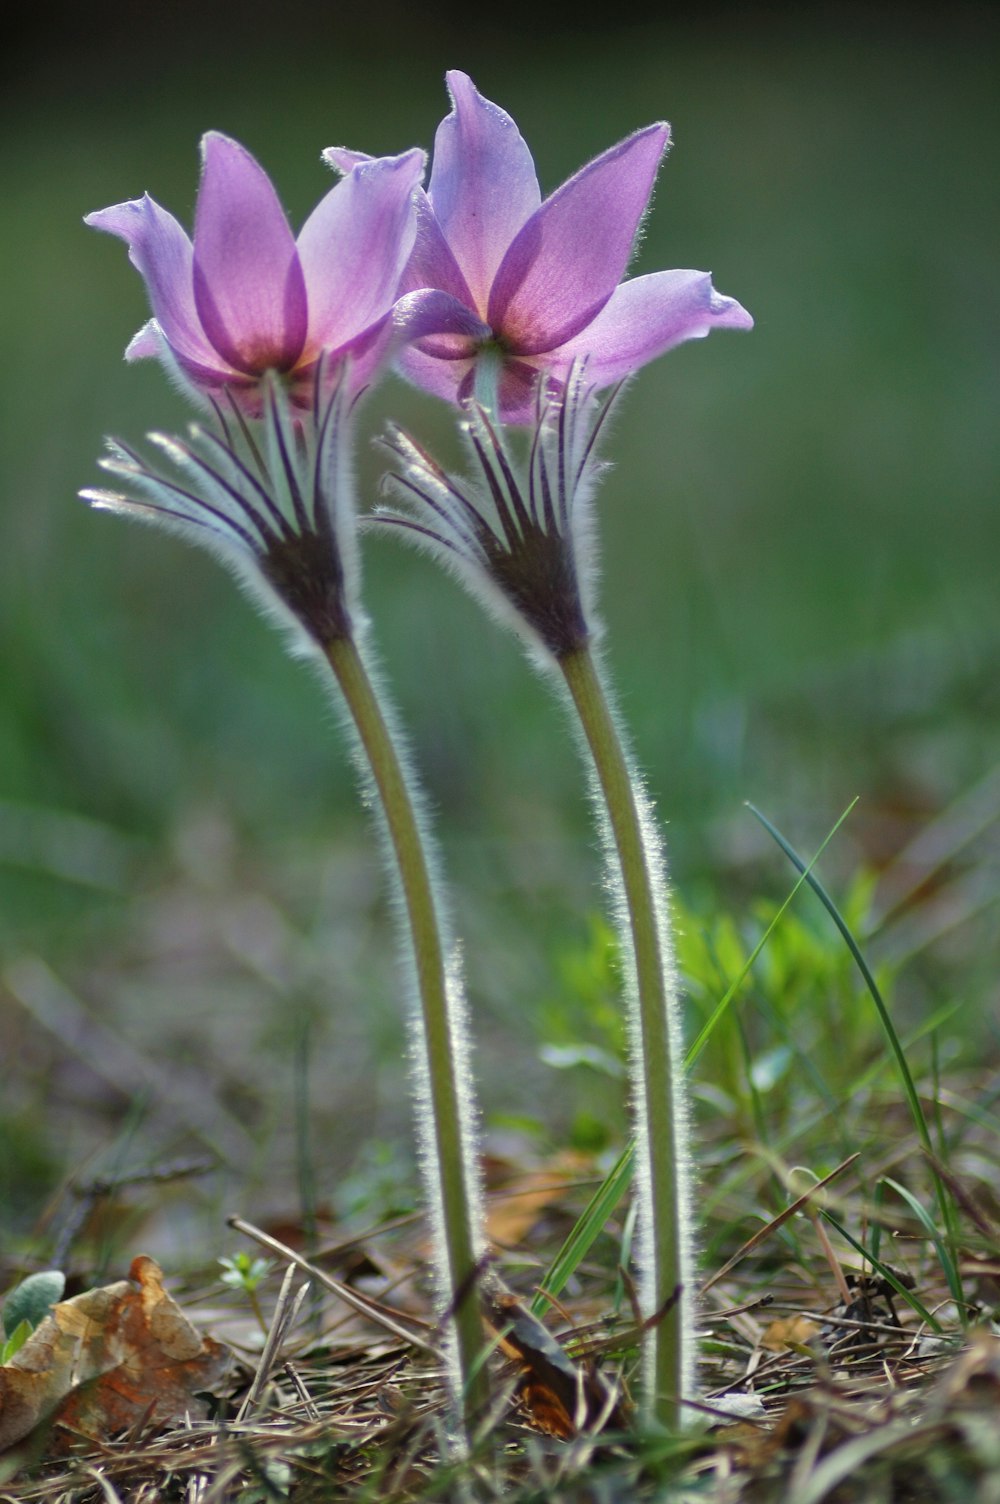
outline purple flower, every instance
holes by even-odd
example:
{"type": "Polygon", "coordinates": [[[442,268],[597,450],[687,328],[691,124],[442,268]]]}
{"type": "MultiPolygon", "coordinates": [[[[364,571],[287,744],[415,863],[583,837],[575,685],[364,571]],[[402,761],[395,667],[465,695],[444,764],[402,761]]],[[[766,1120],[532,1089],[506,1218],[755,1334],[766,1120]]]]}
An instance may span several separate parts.
{"type": "Polygon", "coordinates": [[[297,407],[307,405],[318,360],[325,353],[324,370],[350,355],[353,387],[363,384],[383,356],[392,332],[391,311],[415,237],[414,194],[423,172],[424,154],[416,149],[396,157],[358,161],[319,203],[295,239],[268,175],[242,146],[220,133],[210,132],[202,140],[203,169],[196,207],[193,243],[177,220],[148,195],[86,216],[86,224],[119,236],[128,243],[130,258],[145,280],[154,316],[132,339],[125,358],[157,357],[204,396],[230,389],[251,416],[261,413],[260,378],[268,369],[280,373],[297,407]]]}
{"type": "MultiPolygon", "coordinates": [[[[709,274],[690,270],[664,271],[622,282],[670,130],[664,123],[642,129],[590,162],[542,202],[531,154],[511,117],[480,95],[464,72],[446,75],[454,107],[438,128],[428,192],[419,192],[417,240],[400,289],[409,294],[396,310],[411,342],[399,360],[404,373],[417,384],[449,400],[462,401],[471,394],[477,358],[487,351],[500,359],[500,416],[507,421],[530,422],[534,414],[533,390],[542,370],[564,382],[573,362],[586,358],[589,384],[600,388],[614,383],[677,344],[719,328],[749,329],[753,321],[740,304],[715,292],[709,274]]],[[[333,150],[328,160],[344,160],[333,150]]]]}

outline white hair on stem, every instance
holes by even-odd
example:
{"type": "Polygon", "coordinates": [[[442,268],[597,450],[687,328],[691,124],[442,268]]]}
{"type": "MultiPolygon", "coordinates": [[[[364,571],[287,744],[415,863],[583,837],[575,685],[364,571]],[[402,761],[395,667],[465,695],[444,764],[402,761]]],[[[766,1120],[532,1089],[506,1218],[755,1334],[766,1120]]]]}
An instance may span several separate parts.
{"type": "Polygon", "coordinates": [[[595,605],[597,572],[592,500],[601,465],[596,448],[618,389],[601,400],[586,385],[585,364],[573,368],[564,387],[540,384],[526,454],[517,457],[488,409],[474,399],[466,403],[463,431],[474,462],[475,478],[456,481],[415,441],[395,428],[386,442],[402,466],[387,482],[406,512],[379,510],[375,521],[395,527],[451,569],[494,616],[517,632],[535,665],[554,680],[568,709],[590,774],[592,797],[606,855],[606,884],[621,943],[629,1042],[640,1226],[638,1257],[642,1311],[651,1325],[643,1347],[648,1413],[677,1425],[681,1400],[694,1385],[693,1294],[694,1257],[689,1136],[677,978],[673,954],[664,850],[654,813],[624,736],[595,647],[603,633],[595,605]]]}
{"type": "MultiPolygon", "coordinates": [[[[693,1163],[679,983],[675,961],[665,846],[653,803],[638,770],[599,654],[592,654],[594,673],[619,745],[631,792],[653,912],[662,984],[670,1094],[669,1106],[674,1138],[675,1231],[655,1226],[651,1210],[654,1206],[648,1070],[643,1040],[642,1003],[633,922],[619,850],[601,770],[584,720],[566,681],[560,675],[559,688],[575,739],[588,770],[587,782],[605,860],[604,885],[620,945],[624,1001],[631,1065],[632,1118],[636,1142],[635,1172],[639,1210],[636,1258],[641,1309],[647,1320],[656,1314],[665,1292],[657,1290],[658,1242],[665,1237],[676,1237],[675,1259],[679,1286],[680,1395],[690,1398],[696,1393],[697,1359],[695,1333],[696,1228],[693,1207],[693,1163]]],[[[653,1392],[652,1344],[644,1349],[644,1380],[647,1394],[653,1392]]]]}
{"type": "Polygon", "coordinates": [[[360,601],[348,384],[342,371],[330,383],[319,366],[311,414],[295,413],[278,379],[270,375],[262,385],[262,419],[252,427],[234,401],[229,413],[215,403],[218,432],[195,424],[185,440],[157,434],[149,439],[167,467],[156,466],[127,446],[113,441],[101,466],[124,490],[90,489],[80,494],[93,505],[162,525],[211,550],[291,636],[293,649],[335,677],[341,693],[332,697],[353,752],[364,802],[372,809],[391,882],[409,1013],[418,1150],[433,1227],[439,1313],[447,1326],[451,1389],[466,1431],[487,1397],[485,1372],[479,1365],[483,1339],[474,1279],[484,1248],[481,1186],[477,1167],[471,1055],[458,947],[452,939],[436,847],[396,714],[381,686],[360,601]]]}

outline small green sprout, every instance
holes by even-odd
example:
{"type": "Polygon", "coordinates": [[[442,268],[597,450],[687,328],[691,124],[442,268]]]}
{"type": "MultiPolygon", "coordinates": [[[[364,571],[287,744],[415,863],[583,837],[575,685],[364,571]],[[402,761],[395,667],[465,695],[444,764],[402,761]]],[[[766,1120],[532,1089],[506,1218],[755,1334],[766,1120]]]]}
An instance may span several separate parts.
{"type": "Polygon", "coordinates": [[[0,1344],[0,1365],[8,1363],[22,1347],[34,1330],[48,1314],[50,1307],[61,1299],[65,1288],[65,1275],[59,1270],[42,1271],[28,1277],[5,1297],[3,1308],[3,1329],[4,1339],[0,1344]]]}
{"type": "Polygon", "coordinates": [[[271,1261],[239,1252],[231,1257],[221,1257],[218,1261],[223,1271],[220,1277],[223,1284],[246,1294],[258,1322],[265,1333],[269,1330],[257,1294],[258,1288],[270,1273],[272,1266],[271,1261]]]}

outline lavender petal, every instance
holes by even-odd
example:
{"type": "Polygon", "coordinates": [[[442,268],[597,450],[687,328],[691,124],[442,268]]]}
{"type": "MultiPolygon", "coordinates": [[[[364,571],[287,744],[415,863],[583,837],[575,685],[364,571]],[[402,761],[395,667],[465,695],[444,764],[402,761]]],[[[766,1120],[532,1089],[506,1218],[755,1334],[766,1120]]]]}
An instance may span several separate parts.
{"type": "Polygon", "coordinates": [[[489,301],[487,320],[514,353],[525,355],[543,353],[571,339],[590,322],[609,299],[625,271],[641,217],[646,209],[659,162],[669,139],[669,127],[659,123],[638,132],[589,163],[547,199],[516,236],[498,270],[489,301]]]}
{"type": "Polygon", "coordinates": [[[209,132],[203,139],[203,174],[196,208],[193,273],[195,303],[206,334],[224,359],[240,371],[255,375],[269,368],[291,370],[304,348],[308,322],[305,281],[290,228],[269,177],[242,146],[217,132],[209,132]]]}

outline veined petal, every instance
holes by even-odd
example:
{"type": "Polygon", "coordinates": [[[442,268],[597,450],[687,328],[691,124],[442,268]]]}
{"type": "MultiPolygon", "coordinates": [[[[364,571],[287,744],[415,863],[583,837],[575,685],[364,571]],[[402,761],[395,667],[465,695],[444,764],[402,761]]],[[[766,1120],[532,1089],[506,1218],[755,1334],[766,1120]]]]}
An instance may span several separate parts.
{"type": "Polygon", "coordinates": [[[410,343],[419,341],[421,351],[442,360],[466,358],[474,354],[476,345],[491,338],[491,331],[464,303],[448,293],[435,288],[425,288],[400,297],[393,310],[393,321],[405,340],[410,343]]]}
{"type": "MultiPolygon", "coordinates": [[[[523,425],[533,423],[537,415],[537,387],[540,376],[539,369],[530,362],[508,358],[501,367],[498,391],[499,416],[502,422],[509,425],[523,425]]],[[[460,392],[460,399],[474,395],[474,372],[460,392]]]]}
{"type": "Polygon", "coordinates": [[[634,134],[589,163],[550,196],[517,235],[498,270],[489,301],[487,320],[514,354],[536,354],[556,348],[584,328],[609,299],[625,271],[638,226],[650,198],[656,171],[669,139],[669,126],[658,123],[634,134]]]}
{"type": "MultiPolygon", "coordinates": [[[[206,338],[196,311],[193,290],[191,241],[179,222],[147,194],[141,199],[127,202],[87,215],[84,222],[90,226],[118,236],[128,244],[130,260],[144,278],[156,322],[175,352],[180,356],[217,368],[221,365],[218,353],[206,338]]],[[[130,359],[157,353],[145,336],[151,327],[147,324],[135,337],[127,352],[130,359]]]]}
{"type": "Polygon", "coordinates": [[[203,174],[196,208],[193,273],[195,304],[206,334],[223,357],[239,370],[253,375],[270,368],[289,370],[300,356],[305,342],[308,320],[305,282],[290,227],[268,176],[244,147],[215,131],[203,138],[203,174]]]}
{"type": "Polygon", "coordinates": [[[393,304],[415,238],[414,192],[422,176],[425,159],[421,151],[415,149],[399,156],[358,163],[322,200],[302,228],[297,245],[309,298],[308,349],[338,349],[385,315],[393,304]]]}
{"type": "Polygon", "coordinates": [[[531,154],[510,115],[483,97],[465,73],[452,71],[446,77],[454,108],[436,131],[429,195],[439,224],[472,293],[475,306],[484,313],[493,278],[514,236],[539,206],[540,194],[531,154]]]}
{"type": "Polygon", "coordinates": [[[548,355],[546,364],[557,370],[567,369],[572,362],[585,357],[587,384],[599,388],[612,384],[683,341],[707,336],[714,329],[749,330],[754,320],[737,301],[715,292],[709,273],[691,270],[667,270],[624,282],[587,327],[548,355]]]}
{"type": "MultiPolygon", "coordinates": [[[[338,379],[349,382],[348,389],[352,398],[364,388],[372,384],[379,371],[390,363],[396,349],[401,342],[401,337],[394,325],[391,311],[337,349],[335,359],[325,362],[323,369],[327,377],[334,377],[343,363],[349,360],[347,371],[338,379]]],[[[320,368],[318,363],[312,367],[300,367],[295,376],[313,377],[320,368]]]]}
{"type": "Polygon", "coordinates": [[[158,359],[172,384],[176,386],[200,408],[205,408],[213,398],[217,400],[227,392],[248,416],[259,416],[260,402],[256,390],[257,380],[230,367],[210,350],[211,363],[180,353],[167,341],[157,321],[153,319],[141,328],[130,342],[124,353],[127,363],[146,358],[158,359]]]}
{"type": "Polygon", "coordinates": [[[413,249],[400,284],[400,293],[407,293],[419,289],[438,289],[451,295],[471,310],[475,308],[475,300],[451,249],[446,240],[426,194],[421,188],[416,195],[416,234],[413,249]]]}

